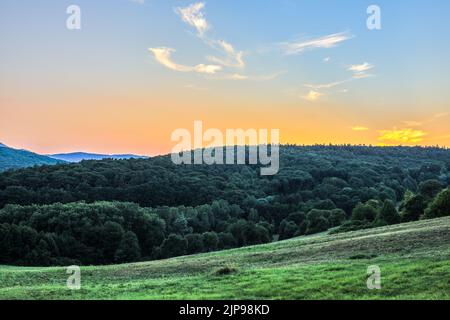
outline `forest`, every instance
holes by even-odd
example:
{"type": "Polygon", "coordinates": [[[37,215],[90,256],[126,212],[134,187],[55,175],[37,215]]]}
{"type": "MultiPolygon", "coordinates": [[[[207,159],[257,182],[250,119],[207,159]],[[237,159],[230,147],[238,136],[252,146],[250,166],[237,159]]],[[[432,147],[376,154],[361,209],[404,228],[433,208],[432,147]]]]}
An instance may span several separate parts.
{"type": "Polygon", "coordinates": [[[273,176],[259,176],[259,165],[174,165],[168,155],[145,159],[86,161],[74,164],[62,164],[7,171],[0,176],[0,264],[42,266],[75,264],[88,265],[117,263],[158,259],[265,243],[329,230],[335,233],[450,215],[450,150],[441,148],[405,147],[336,146],[328,145],[304,146],[285,145],[280,147],[280,172],[273,176]]]}

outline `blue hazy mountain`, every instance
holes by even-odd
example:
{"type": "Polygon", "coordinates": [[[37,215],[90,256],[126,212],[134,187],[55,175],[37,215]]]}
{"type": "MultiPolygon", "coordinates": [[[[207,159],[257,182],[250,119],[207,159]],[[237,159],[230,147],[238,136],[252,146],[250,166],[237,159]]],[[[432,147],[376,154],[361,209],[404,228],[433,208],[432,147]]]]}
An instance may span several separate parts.
{"type": "Polygon", "coordinates": [[[117,154],[113,155],[103,154],[88,153],[82,152],[75,152],[73,153],[69,153],[59,154],[47,155],[53,159],[62,160],[68,162],[79,162],[85,160],[92,160],[113,159],[138,159],[149,158],[145,156],[141,156],[130,154],[117,154]]]}
{"type": "Polygon", "coordinates": [[[22,150],[11,148],[0,142],[0,171],[4,171],[10,169],[15,169],[34,166],[37,165],[50,165],[64,163],[65,161],[55,159],[50,157],[37,154],[26,150],[22,150]]]}

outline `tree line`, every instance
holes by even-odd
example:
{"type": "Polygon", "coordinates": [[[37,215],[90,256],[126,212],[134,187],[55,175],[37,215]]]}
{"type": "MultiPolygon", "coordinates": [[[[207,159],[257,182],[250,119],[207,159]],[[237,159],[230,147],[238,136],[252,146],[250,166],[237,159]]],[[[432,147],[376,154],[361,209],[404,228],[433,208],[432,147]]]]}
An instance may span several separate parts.
{"type": "Polygon", "coordinates": [[[257,165],[187,166],[174,166],[168,156],[145,159],[88,161],[75,164],[37,167],[6,172],[0,175],[0,263],[26,265],[104,264],[166,258],[180,255],[219,250],[274,241],[329,230],[340,232],[449,215],[450,150],[437,148],[382,148],[345,146],[281,146],[280,173],[271,177],[260,177],[257,165]]]}

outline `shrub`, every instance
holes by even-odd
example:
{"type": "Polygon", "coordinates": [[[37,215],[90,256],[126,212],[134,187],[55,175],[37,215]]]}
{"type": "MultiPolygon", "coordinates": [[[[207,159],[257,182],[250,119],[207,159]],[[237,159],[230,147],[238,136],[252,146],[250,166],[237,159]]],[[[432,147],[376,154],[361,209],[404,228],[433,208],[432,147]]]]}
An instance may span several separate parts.
{"type": "Polygon", "coordinates": [[[446,216],[450,216],[450,188],[447,188],[439,193],[434,200],[430,203],[429,207],[425,210],[425,214],[424,217],[427,218],[433,218],[446,216]]]}
{"type": "Polygon", "coordinates": [[[221,267],[214,271],[214,275],[220,276],[233,274],[238,272],[238,269],[232,266],[223,266],[225,267],[221,267]]]}

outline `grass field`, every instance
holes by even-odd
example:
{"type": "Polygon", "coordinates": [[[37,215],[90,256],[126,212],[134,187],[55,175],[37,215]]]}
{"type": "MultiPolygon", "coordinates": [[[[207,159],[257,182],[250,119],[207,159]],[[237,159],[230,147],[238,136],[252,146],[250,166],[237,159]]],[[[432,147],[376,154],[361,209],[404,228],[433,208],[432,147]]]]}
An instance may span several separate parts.
{"type": "Polygon", "coordinates": [[[181,257],[165,260],[130,264],[81,268],[81,290],[69,290],[66,286],[67,275],[65,268],[35,268],[0,266],[0,299],[450,299],[450,217],[333,235],[323,234],[297,238],[286,241],[213,253],[181,257]],[[367,290],[367,268],[371,265],[378,265],[381,269],[381,290],[367,290]]]}

